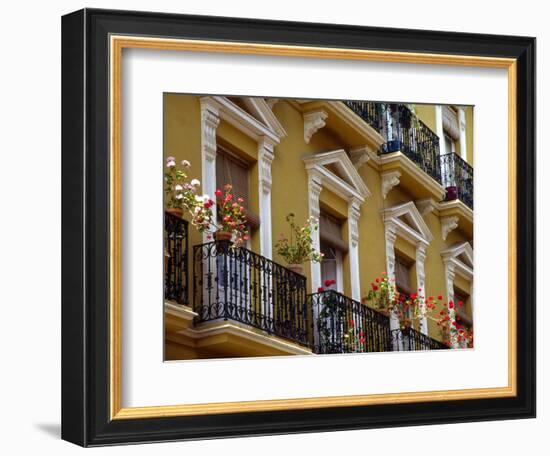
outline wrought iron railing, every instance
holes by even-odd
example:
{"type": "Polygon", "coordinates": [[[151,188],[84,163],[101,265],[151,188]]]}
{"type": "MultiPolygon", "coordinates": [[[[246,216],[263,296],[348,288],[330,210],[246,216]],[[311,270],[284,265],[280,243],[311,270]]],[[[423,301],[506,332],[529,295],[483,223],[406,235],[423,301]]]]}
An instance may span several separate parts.
{"type": "Polygon", "coordinates": [[[188,222],[174,214],[165,211],[164,220],[164,295],[166,300],[171,300],[181,304],[188,304],[188,243],[188,222]]]}
{"type": "Polygon", "coordinates": [[[396,152],[401,152],[425,172],[438,182],[441,182],[441,174],[439,156],[439,137],[419,119],[407,106],[402,104],[380,103],[361,101],[344,101],[346,105],[382,135],[386,141],[380,150],[381,154],[396,152]]]}
{"type": "Polygon", "coordinates": [[[380,133],[382,129],[382,118],[381,114],[382,112],[381,108],[383,106],[379,103],[365,101],[353,101],[349,100],[343,102],[345,104],[373,128],[380,133]]]}
{"type": "Polygon", "coordinates": [[[237,321],[262,330],[269,334],[282,337],[302,345],[309,345],[307,334],[309,325],[305,306],[306,300],[306,278],[268,259],[245,248],[233,248],[229,241],[217,241],[195,246],[193,254],[194,262],[193,270],[194,308],[198,315],[195,320],[198,323],[221,319],[237,321]]]}
{"type": "Polygon", "coordinates": [[[445,200],[449,201],[458,199],[468,206],[473,209],[473,168],[456,153],[450,153],[440,156],[441,165],[442,183],[446,190],[445,200]]]}
{"type": "Polygon", "coordinates": [[[402,329],[395,329],[391,331],[391,351],[405,351],[428,350],[449,349],[446,345],[426,335],[421,333],[413,328],[406,328],[402,329]]]}
{"type": "Polygon", "coordinates": [[[438,182],[441,182],[441,174],[439,156],[439,137],[420,120],[407,106],[400,104],[384,104],[382,110],[383,124],[382,133],[387,143],[381,149],[382,154],[400,151],[425,172],[438,182]]]}
{"type": "Polygon", "coordinates": [[[308,295],[308,306],[309,312],[312,316],[312,330],[310,334],[310,343],[314,352],[319,354],[340,353],[384,352],[391,351],[389,318],[382,314],[334,290],[327,290],[322,292],[308,295]]]}

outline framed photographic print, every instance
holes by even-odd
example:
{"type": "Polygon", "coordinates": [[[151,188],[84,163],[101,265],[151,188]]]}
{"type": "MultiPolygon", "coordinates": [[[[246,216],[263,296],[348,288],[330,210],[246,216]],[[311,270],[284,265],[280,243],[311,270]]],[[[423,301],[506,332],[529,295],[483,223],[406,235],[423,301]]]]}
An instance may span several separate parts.
{"type": "Polygon", "coordinates": [[[62,437],[81,446],[535,417],[535,40],[531,38],[86,9],[62,17],[63,198],[62,437]]]}

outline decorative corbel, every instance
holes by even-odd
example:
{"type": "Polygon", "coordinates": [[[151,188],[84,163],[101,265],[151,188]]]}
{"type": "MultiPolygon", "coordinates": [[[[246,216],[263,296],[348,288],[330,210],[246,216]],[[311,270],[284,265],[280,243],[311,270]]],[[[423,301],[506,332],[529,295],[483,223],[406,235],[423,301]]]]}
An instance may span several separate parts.
{"type": "Polygon", "coordinates": [[[449,233],[458,227],[459,216],[449,216],[449,217],[445,217],[441,219],[441,223],[442,237],[445,241],[449,233]]]}
{"type": "Polygon", "coordinates": [[[398,171],[390,171],[382,174],[382,181],[381,186],[383,198],[386,199],[389,192],[395,186],[399,185],[400,181],[401,173],[398,171]]]}
{"type": "Polygon", "coordinates": [[[326,124],[325,120],[327,119],[328,115],[324,110],[315,110],[303,114],[304,126],[304,139],[307,145],[311,139],[311,138],[319,129],[323,128],[326,124]]]}

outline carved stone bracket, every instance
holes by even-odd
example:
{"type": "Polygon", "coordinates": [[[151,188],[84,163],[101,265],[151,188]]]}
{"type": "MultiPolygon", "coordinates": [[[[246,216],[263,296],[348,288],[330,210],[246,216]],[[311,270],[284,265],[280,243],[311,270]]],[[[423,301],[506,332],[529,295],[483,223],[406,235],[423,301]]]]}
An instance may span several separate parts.
{"type": "Polygon", "coordinates": [[[426,199],[417,200],[416,199],[415,204],[422,216],[425,216],[435,210],[437,206],[437,203],[431,198],[424,198],[426,199]]]}
{"type": "Polygon", "coordinates": [[[366,163],[370,160],[369,149],[367,146],[361,146],[353,148],[349,151],[350,158],[355,168],[358,169],[362,167],[366,163]]]}
{"type": "Polygon", "coordinates": [[[446,240],[449,233],[458,227],[459,216],[450,216],[449,217],[445,217],[441,219],[441,224],[442,236],[443,240],[446,240]]]}
{"type": "Polygon", "coordinates": [[[389,192],[395,186],[399,185],[400,181],[401,173],[398,171],[390,171],[382,174],[382,179],[381,188],[383,197],[385,200],[389,192]]]}
{"type": "Polygon", "coordinates": [[[328,115],[324,110],[317,110],[315,111],[311,111],[303,114],[304,126],[304,140],[308,145],[311,139],[311,138],[319,129],[323,128],[326,124],[325,120],[327,119],[328,115]]]}
{"type": "Polygon", "coordinates": [[[274,156],[274,143],[266,138],[265,138],[258,144],[259,174],[259,181],[261,188],[262,192],[268,193],[271,191],[272,181],[271,166],[274,156]]]}

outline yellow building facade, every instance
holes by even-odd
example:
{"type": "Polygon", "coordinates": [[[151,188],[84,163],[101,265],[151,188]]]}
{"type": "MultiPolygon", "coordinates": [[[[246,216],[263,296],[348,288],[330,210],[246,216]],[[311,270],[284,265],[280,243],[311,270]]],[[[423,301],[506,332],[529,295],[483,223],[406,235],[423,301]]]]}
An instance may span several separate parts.
{"type": "MultiPolygon", "coordinates": [[[[357,316],[363,339],[369,339],[368,350],[355,343],[353,351],[391,351],[393,333],[401,331],[394,318],[370,312],[361,302],[383,271],[395,281],[401,292],[433,296],[436,302],[462,301],[451,313],[468,329],[473,328],[473,106],[402,105],[378,103],[165,94],[164,107],[164,155],[190,161],[189,177],[199,179],[204,193],[213,196],[215,190],[229,182],[243,199],[250,217],[250,243],[238,255],[217,245],[189,225],[176,228],[185,231],[185,240],[174,241],[173,228],[165,234],[165,358],[169,360],[226,357],[349,352],[345,345],[331,344],[332,349],[318,349],[322,335],[317,324],[326,311],[315,297],[328,279],[336,282],[329,288],[343,310],[338,321],[331,314],[322,329],[328,337],[339,340],[353,329],[343,326],[351,314],[357,316]],[[299,224],[312,215],[320,220],[320,229],[314,233],[314,245],[324,253],[323,263],[306,263],[299,278],[287,271],[285,261],[276,254],[274,246],[280,233],[289,233],[286,217],[291,212],[299,224]],[[226,266],[222,273],[220,257],[226,266]]],[[[440,348],[442,338],[441,327],[436,324],[439,307],[414,323],[411,335],[400,339],[400,350],[440,348]]]]}

